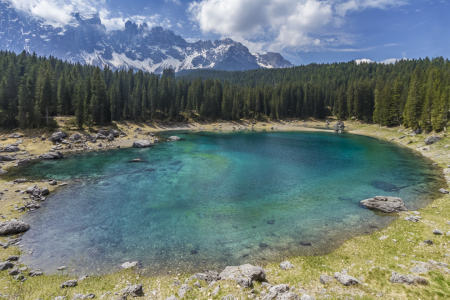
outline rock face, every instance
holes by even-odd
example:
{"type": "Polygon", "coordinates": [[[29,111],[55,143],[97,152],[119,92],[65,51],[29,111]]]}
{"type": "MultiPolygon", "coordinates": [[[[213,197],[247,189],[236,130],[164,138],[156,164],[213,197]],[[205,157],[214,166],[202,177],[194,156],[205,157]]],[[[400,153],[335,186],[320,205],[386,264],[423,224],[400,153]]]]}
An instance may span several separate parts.
{"type": "Polygon", "coordinates": [[[399,274],[396,272],[392,272],[392,275],[390,279],[390,282],[395,283],[413,285],[421,284],[422,285],[426,285],[429,283],[426,279],[419,276],[413,275],[407,275],[399,274]]]}
{"type": "Polygon", "coordinates": [[[357,279],[349,275],[337,272],[334,275],[334,277],[337,281],[346,286],[361,284],[361,282],[357,279]]]}
{"type": "Polygon", "coordinates": [[[139,285],[135,285],[129,286],[126,288],[122,290],[121,289],[122,296],[126,296],[139,297],[144,295],[142,284],[137,284],[139,285]]]}
{"type": "Polygon", "coordinates": [[[67,134],[65,132],[59,131],[58,132],[54,132],[50,138],[47,140],[55,142],[60,141],[66,137],[67,137],[67,134]]]}
{"type": "Polygon", "coordinates": [[[284,270],[287,270],[293,268],[295,267],[288,261],[285,261],[281,263],[280,264],[280,268],[284,270]]]}
{"type": "Polygon", "coordinates": [[[377,210],[388,213],[404,211],[408,210],[405,205],[402,199],[396,197],[392,197],[376,196],[376,197],[360,201],[360,203],[370,209],[377,210]]]}
{"type": "Polygon", "coordinates": [[[133,142],[133,148],[144,148],[153,146],[153,145],[150,141],[144,140],[141,140],[133,142]]]}
{"type": "Polygon", "coordinates": [[[345,128],[345,124],[341,121],[337,121],[336,124],[333,125],[333,129],[337,132],[339,131],[343,131],[345,128]]]}
{"type": "Polygon", "coordinates": [[[0,235],[8,235],[15,234],[27,231],[30,227],[30,225],[21,221],[13,220],[11,220],[6,222],[0,223],[0,235]]]}
{"type": "Polygon", "coordinates": [[[441,139],[441,137],[437,136],[430,136],[428,137],[424,140],[424,141],[426,145],[430,145],[440,141],[441,139]]]}

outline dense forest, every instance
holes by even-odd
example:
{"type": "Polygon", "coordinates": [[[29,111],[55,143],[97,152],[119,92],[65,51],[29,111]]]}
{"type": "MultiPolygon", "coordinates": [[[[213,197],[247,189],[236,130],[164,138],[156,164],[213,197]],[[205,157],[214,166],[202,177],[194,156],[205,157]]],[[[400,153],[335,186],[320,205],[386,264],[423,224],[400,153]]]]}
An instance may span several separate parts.
{"type": "Polygon", "coordinates": [[[115,120],[134,120],[145,121],[157,119],[182,120],[195,117],[207,120],[221,119],[228,120],[249,119],[322,118],[333,115],[342,120],[352,118],[368,123],[373,122],[387,126],[403,124],[407,127],[439,131],[446,127],[449,113],[450,73],[450,62],[441,58],[400,61],[395,64],[355,63],[313,64],[286,69],[258,70],[239,72],[199,71],[176,77],[173,70],[165,70],[161,76],[140,71],[102,69],[98,67],[64,62],[53,57],[46,58],[23,52],[18,55],[10,52],[0,51],[0,126],[10,127],[35,128],[46,126],[56,115],[74,115],[78,127],[106,124],[115,120]]]}

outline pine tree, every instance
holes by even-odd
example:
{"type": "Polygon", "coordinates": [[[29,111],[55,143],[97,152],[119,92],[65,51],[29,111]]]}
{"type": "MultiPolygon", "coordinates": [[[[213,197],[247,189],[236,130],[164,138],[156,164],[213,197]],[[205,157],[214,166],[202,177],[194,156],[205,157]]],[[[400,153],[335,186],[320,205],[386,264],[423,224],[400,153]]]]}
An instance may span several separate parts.
{"type": "Polygon", "coordinates": [[[420,122],[423,103],[421,92],[421,81],[420,83],[421,76],[421,72],[418,66],[413,73],[409,87],[409,91],[407,100],[405,105],[404,116],[404,124],[406,127],[410,127],[414,129],[419,128],[419,122],[420,122]]]}

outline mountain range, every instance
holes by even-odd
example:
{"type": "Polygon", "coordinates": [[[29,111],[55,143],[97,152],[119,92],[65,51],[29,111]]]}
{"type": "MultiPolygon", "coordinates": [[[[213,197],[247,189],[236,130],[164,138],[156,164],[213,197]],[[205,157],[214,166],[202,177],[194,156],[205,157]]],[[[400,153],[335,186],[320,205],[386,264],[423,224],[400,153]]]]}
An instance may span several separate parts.
{"type": "Polygon", "coordinates": [[[145,23],[141,25],[135,24],[130,21],[126,22],[124,29],[120,30],[107,31],[98,14],[85,15],[74,13],[70,22],[62,26],[54,26],[46,24],[44,20],[16,10],[4,1],[0,1],[0,49],[12,51],[19,53],[23,51],[34,52],[38,55],[52,56],[71,62],[79,62],[103,67],[107,65],[113,69],[137,69],[161,74],[164,69],[171,68],[177,72],[186,70],[207,69],[233,71],[240,71],[263,68],[286,68],[294,66],[278,53],[259,54],[250,52],[248,48],[242,44],[229,39],[198,41],[194,43],[190,43],[172,31],[157,27],[149,28],[145,23]]]}

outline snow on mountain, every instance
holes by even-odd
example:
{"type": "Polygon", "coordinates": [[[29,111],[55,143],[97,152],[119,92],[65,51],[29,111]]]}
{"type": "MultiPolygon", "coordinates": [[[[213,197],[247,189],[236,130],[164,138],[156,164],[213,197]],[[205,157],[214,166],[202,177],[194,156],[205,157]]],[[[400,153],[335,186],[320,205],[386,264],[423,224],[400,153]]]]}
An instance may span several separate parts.
{"type": "Polygon", "coordinates": [[[74,14],[68,24],[62,27],[54,27],[44,23],[44,21],[14,10],[9,4],[0,0],[0,48],[18,53],[23,51],[34,52],[39,55],[53,56],[67,61],[85,63],[93,65],[108,66],[113,69],[139,69],[150,72],[160,73],[167,68],[172,68],[176,71],[199,69],[209,69],[233,71],[241,71],[262,68],[284,68],[293,66],[278,53],[259,54],[250,52],[247,47],[230,39],[211,41],[198,41],[194,43],[190,43],[170,30],[165,30],[161,27],[148,28],[146,24],[139,25],[127,22],[124,29],[108,32],[102,23],[98,14],[88,15],[74,14]]]}

